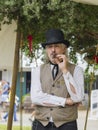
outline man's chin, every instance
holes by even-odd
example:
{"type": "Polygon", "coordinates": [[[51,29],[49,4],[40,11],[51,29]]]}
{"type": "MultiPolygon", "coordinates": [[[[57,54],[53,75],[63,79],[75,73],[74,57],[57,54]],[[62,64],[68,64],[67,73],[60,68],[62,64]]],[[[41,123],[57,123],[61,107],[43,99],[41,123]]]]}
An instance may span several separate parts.
{"type": "Polygon", "coordinates": [[[51,61],[53,64],[57,64],[55,60],[56,59],[52,59],[51,61]]]}

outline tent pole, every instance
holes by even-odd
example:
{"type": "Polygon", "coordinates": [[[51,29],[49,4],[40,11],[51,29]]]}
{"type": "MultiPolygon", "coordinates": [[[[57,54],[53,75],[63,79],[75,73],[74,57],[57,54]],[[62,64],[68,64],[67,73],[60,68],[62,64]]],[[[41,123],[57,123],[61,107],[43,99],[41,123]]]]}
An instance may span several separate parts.
{"type": "Polygon", "coordinates": [[[90,78],[90,87],[89,92],[88,96],[89,94],[88,99],[88,107],[87,108],[85,121],[84,130],[86,130],[87,126],[88,117],[90,106],[91,100],[91,96],[92,86],[95,78],[94,73],[95,72],[91,73],[90,78]]]}
{"type": "Polygon", "coordinates": [[[10,101],[9,112],[8,121],[7,126],[7,130],[12,130],[13,117],[14,105],[15,98],[16,90],[17,76],[19,68],[18,69],[19,63],[19,50],[20,46],[21,32],[19,26],[20,22],[18,18],[17,29],[16,41],[15,50],[14,58],[13,71],[12,78],[11,93],[10,101]]]}

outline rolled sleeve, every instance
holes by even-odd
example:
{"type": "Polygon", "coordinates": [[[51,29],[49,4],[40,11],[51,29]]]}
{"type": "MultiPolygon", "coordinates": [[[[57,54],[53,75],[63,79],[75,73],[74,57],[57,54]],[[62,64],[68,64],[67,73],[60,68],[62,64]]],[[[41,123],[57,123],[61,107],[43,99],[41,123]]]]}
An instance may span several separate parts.
{"type": "Polygon", "coordinates": [[[64,98],[53,95],[46,93],[43,92],[41,87],[40,78],[40,68],[37,68],[32,70],[31,79],[31,97],[32,103],[36,105],[40,105],[45,106],[45,103],[50,104],[52,104],[56,106],[64,106],[65,104],[66,98],[64,98]]]}
{"type": "Polygon", "coordinates": [[[70,72],[68,72],[65,74],[63,74],[63,75],[65,82],[65,83],[67,87],[67,89],[70,95],[71,99],[75,102],[81,102],[83,100],[84,96],[84,79],[83,72],[82,68],[81,68],[77,66],[76,65],[73,76],[72,75],[70,72]],[[70,84],[72,84],[73,88],[74,86],[75,94],[71,89],[70,84]]]}

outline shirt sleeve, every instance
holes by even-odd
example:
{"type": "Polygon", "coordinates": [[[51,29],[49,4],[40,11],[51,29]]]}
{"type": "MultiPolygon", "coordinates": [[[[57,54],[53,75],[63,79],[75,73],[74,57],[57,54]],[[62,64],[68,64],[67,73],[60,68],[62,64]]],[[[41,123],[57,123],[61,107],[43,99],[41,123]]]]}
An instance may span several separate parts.
{"type": "Polygon", "coordinates": [[[82,68],[78,66],[76,66],[72,77],[72,74],[69,72],[68,71],[65,75],[64,73],[63,75],[67,88],[68,91],[72,100],[75,102],[81,102],[83,100],[84,96],[84,76],[82,68]],[[74,87],[75,91],[75,94],[71,89],[70,84],[74,87]]]}
{"type": "Polygon", "coordinates": [[[32,69],[31,74],[31,99],[33,104],[38,105],[46,106],[50,105],[55,106],[63,106],[64,108],[66,100],[67,99],[53,95],[47,93],[43,93],[41,86],[40,79],[40,67],[36,67],[38,68],[32,69]]]}

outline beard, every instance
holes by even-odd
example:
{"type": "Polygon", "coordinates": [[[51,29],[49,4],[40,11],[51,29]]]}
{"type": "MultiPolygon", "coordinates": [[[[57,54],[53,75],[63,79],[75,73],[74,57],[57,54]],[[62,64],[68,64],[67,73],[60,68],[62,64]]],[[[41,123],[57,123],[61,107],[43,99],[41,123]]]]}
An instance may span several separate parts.
{"type": "Polygon", "coordinates": [[[52,53],[51,56],[52,59],[54,59],[58,56],[57,55],[56,53],[52,53]]]}

